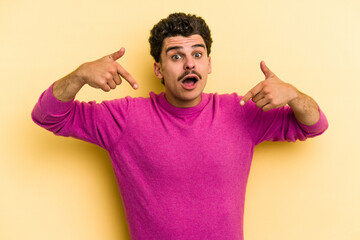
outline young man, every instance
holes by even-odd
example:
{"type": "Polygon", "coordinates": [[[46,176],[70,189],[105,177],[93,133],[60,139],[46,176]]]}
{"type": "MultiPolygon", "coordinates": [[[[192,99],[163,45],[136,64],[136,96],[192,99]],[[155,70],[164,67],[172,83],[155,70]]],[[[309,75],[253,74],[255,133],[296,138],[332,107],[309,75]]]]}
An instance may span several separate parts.
{"type": "Polygon", "coordinates": [[[131,75],[116,61],[124,55],[124,49],[92,62],[82,64],[78,69],[56,82],[42,94],[32,113],[33,121],[58,135],[70,136],[94,143],[104,148],[109,152],[123,200],[132,239],[243,239],[243,218],[245,190],[253,153],[254,146],[263,141],[295,141],[317,136],[327,129],[327,120],[314,101],[291,85],[282,81],[261,61],[260,67],[265,76],[265,80],[261,82],[242,97],[235,94],[229,95],[207,94],[203,93],[211,66],[210,50],[212,42],[209,29],[202,18],[177,12],[160,21],[152,30],[150,38],[151,53],[155,60],[154,69],[156,76],[162,80],[165,86],[165,92],[158,95],[151,93],[149,98],[135,98],[127,97],[97,104],[93,102],[86,103],[73,100],[80,89],[86,84],[107,91],[116,88],[124,79],[135,89],[139,87],[131,75]]]}

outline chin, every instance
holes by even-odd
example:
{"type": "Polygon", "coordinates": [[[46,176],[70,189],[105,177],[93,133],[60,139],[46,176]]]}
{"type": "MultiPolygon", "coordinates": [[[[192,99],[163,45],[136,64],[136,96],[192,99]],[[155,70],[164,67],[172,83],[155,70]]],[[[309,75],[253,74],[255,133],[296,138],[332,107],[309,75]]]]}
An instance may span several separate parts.
{"type": "Polygon", "coordinates": [[[182,96],[182,100],[185,101],[194,101],[198,99],[200,96],[201,98],[201,95],[202,91],[195,91],[197,92],[192,92],[183,94],[182,96]]]}

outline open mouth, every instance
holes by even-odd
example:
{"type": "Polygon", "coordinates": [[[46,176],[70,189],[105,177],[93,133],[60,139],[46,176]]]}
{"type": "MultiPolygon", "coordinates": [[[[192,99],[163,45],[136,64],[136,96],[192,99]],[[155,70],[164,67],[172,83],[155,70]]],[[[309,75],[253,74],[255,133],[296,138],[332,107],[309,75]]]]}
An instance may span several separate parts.
{"type": "Polygon", "coordinates": [[[186,78],[181,81],[183,86],[187,89],[193,89],[195,87],[197,82],[198,82],[198,79],[195,77],[188,77],[186,78]]]}
{"type": "Polygon", "coordinates": [[[185,89],[191,90],[191,89],[195,88],[196,84],[200,79],[200,77],[195,74],[188,74],[190,75],[186,75],[184,78],[183,77],[180,81],[182,85],[185,89]]]}
{"type": "Polygon", "coordinates": [[[195,84],[198,80],[198,79],[194,77],[191,77],[187,78],[183,80],[182,81],[183,84],[188,84],[186,85],[191,84],[195,84]]]}

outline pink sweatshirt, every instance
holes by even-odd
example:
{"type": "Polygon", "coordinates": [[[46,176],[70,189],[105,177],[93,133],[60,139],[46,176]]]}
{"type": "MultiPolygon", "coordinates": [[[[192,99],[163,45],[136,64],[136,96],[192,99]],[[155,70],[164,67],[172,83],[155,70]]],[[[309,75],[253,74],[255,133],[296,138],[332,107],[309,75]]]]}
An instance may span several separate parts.
{"type": "Polygon", "coordinates": [[[57,135],[70,136],[96,144],[104,148],[109,152],[124,205],[130,232],[132,239],[157,240],[183,239],[187,240],[212,239],[243,240],[243,220],[245,191],[253,153],[254,146],[263,141],[290,141],[301,140],[321,134],[327,129],[328,124],[325,115],[320,111],[320,120],[314,126],[306,126],[297,122],[290,108],[286,107],[265,112],[258,108],[250,101],[243,107],[239,105],[240,97],[235,94],[220,95],[203,93],[201,103],[193,108],[176,108],[168,103],[163,93],[157,95],[151,92],[149,98],[126,98],[109,101],[105,101],[100,104],[75,101],[62,103],[56,99],[50,87],[41,96],[32,113],[33,120],[39,125],[53,132],[57,135]]]}

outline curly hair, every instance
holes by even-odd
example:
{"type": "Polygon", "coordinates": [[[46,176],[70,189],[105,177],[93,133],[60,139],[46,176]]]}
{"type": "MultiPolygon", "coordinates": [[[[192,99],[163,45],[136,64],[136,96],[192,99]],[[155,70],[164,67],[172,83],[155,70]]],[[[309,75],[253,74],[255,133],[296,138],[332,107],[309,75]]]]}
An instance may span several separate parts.
{"type": "Polygon", "coordinates": [[[207,51],[208,57],[210,54],[212,41],[210,29],[206,23],[202,18],[195,15],[188,14],[182,13],[173,13],[166,18],[157,23],[152,29],[150,33],[149,41],[150,45],[150,52],[156,62],[159,62],[164,40],[166,37],[181,36],[187,37],[195,34],[199,34],[203,39],[205,43],[207,51]]]}

